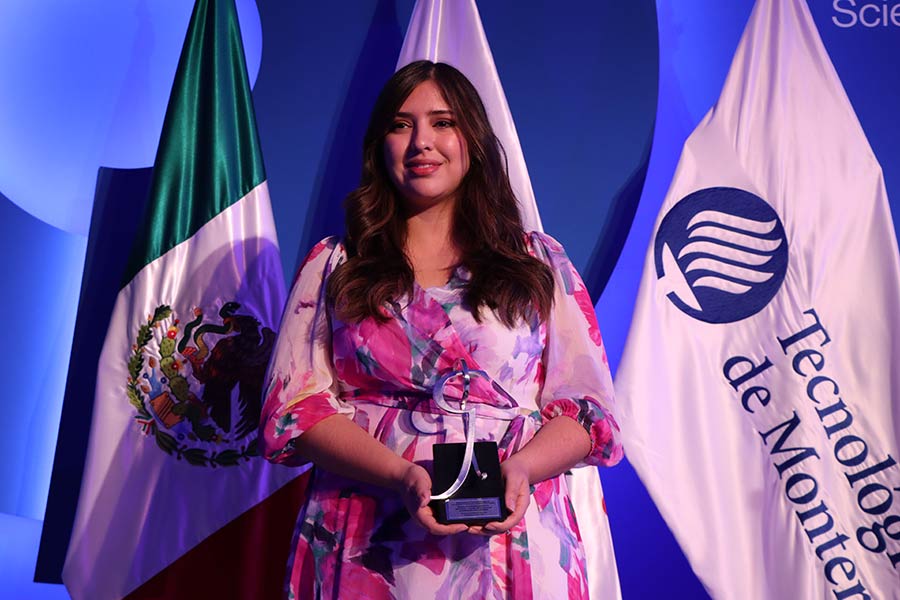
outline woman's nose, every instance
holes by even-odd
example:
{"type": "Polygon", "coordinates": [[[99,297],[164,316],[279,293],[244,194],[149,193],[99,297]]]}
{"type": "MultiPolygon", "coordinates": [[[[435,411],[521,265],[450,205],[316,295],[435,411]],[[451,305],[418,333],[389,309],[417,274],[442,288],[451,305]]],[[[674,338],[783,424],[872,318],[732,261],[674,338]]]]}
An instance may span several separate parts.
{"type": "Polygon", "coordinates": [[[412,144],[415,149],[419,151],[423,151],[433,149],[434,145],[434,139],[433,132],[430,127],[414,127],[412,139],[412,144]]]}

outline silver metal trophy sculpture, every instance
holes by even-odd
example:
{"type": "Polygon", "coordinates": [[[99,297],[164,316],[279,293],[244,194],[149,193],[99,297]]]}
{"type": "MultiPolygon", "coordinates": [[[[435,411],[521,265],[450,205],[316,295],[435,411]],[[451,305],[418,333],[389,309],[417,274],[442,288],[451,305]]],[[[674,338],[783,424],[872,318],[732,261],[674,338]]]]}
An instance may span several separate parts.
{"type": "Polygon", "coordinates": [[[500,471],[498,448],[496,442],[475,442],[477,406],[474,402],[467,407],[471,377],[476,376],[490,379],[483,370],[469,370],[465,360],[460,360],[461,368],[446,374],[439,379],[433,390],[433,398],[437,406],[448,413],[461,415],[466,443],[446,443],[433,445],[433,489],[446,489],[442,493],[431,496],[431,506],[437,521],[444,524],[459,523],[478,525],[504,520],[509,513],[503,501],[504,487],[500,471]],[[456,377],[462,377],[463,391],[458,410],[450,406],[444,397],[444,387],[448,381],[456,377]]]}

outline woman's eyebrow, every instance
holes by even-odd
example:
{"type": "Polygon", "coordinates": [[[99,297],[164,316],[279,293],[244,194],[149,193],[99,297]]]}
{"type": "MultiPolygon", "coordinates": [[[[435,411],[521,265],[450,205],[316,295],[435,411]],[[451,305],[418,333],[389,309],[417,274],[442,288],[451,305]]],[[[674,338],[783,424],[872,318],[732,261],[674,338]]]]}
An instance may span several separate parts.
{"type": "MultiPolygon", "coordinates": [[[[453,111],[449,109],[436,109],[438,110],[433,110],[428,113],[429,116],[440,115],[448,115],[452,116],[453,111]]],[[[397,112],[395,116],[400,117],[409,118],[413,116],[412,113],[401,112],[397,112]]]]}

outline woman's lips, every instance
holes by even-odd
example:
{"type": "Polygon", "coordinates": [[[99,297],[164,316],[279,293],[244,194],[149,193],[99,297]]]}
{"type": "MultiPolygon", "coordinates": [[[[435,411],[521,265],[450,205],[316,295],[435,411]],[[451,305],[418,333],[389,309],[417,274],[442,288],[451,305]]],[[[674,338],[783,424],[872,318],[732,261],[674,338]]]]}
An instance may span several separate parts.
{"type": "Polygon", "coordinates": [[[440,163],[431,161],[423,161],[419,162],[409,163],[406,166],[411,173],[416,176],[426,176],[432,174],[440,167],[440,163]]]}

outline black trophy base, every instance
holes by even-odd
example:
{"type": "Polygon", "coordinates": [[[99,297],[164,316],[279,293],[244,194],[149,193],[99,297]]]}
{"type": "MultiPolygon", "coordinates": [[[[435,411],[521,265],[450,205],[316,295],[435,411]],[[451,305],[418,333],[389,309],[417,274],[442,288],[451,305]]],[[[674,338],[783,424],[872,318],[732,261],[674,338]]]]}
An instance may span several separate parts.
{"type": "MultiPolygon", "coordinates": [[[[443,524],[455,524],[480,525],[504,520],[510,514],[503,501],[504,487],[500,471],[498,448],[496,442],[475,442],[474,447],[474,454],[480,470],[488,476],[483,480],[476,475],[474,468],[470,468],[469,472],[461,488],[450,498],[443,500],[431,500],[430,505],[437,521],[443,524]]],[[[436,491],[446,490],[455,482],[464,459],[465,443],[451,443],[449,444],[434,444],[433,449],[434,465],[433,470],[432,489],[436,491]]]]}

